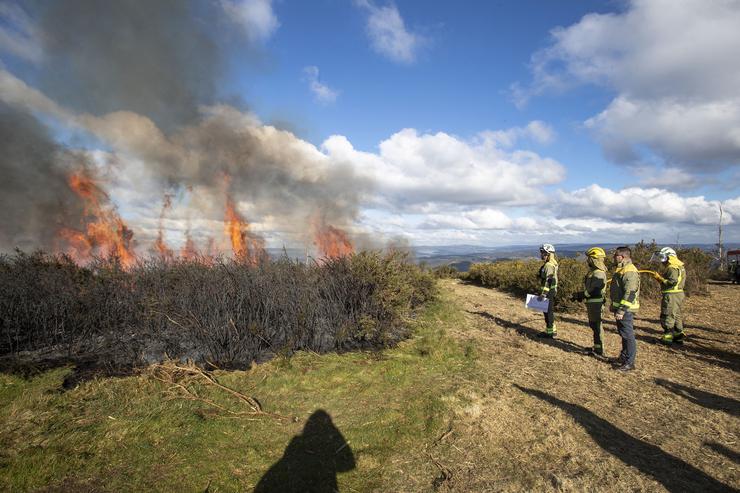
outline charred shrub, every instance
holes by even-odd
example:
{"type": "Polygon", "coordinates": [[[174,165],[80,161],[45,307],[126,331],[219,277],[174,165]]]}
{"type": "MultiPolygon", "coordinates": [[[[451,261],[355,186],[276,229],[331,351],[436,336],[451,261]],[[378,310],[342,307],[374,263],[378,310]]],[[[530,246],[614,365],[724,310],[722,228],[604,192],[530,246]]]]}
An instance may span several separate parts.
{"type": "Polygon", "coordinates": [[[114,260],[100,261],[82,268],[66,257],[17,252],[13,255],[0,257],[0,354],[11,355],[24,351],[54,350],[72,357],[94,352],[119,364],[136,365],[161,360],[165,355],[228,367],[247,367],[252,361],[304,349],[321,352],[391,345],[408,335],[404,321],[411,311],[434,296],[434,282],[430,274],[411,264],[405,255],[397,252],[386,254],[368,252],[308,265],[284,258],[254,266],[222,259],[210,261],[145,262],[130,270],[123,270],[114,260]]]}

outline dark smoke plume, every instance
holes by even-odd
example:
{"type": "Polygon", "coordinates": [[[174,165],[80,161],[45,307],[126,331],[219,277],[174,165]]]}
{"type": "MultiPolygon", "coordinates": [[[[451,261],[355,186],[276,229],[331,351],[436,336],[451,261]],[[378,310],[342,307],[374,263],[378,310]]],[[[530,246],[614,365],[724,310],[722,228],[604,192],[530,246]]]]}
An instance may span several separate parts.
{"type": "MultiPolygon", "coordinates": [[[[33,112],[44,113],[75,130],[97,137],[125,173],[131,158],[146,165],[150,181],[165,190],[198,190],[198,215],[214,224],[224,219],[224,201],[227,195],[238,205],[249,206],[248,223],[263,222],[286,236],[285,241],[310,243],[316,229],[329,225],[343,229],[351,228],[357,215],[361,192],[370,186],[358,178],[350,166],[333,163],[315,147],[284,130],[262,124],[255,117],[232,106],[214,103],[220,66],[218,45],[229,35],[212,25],[205,31],[206,20],[215,21],[227,14],[211,7],[206,19],[199,17],[201,4],[184,0],[139,1],[58,0],[38,4],[43,6],[35,11],[44,53],[38,72],[43,95],[8,73],[5,77],[7,90],[0,98],[33,112]]],[[[64,189],[63,159],[54,156],[69,154],[45,137],[38,146],[33,142],[15,152],[28,154],[23,159],[32,161],[29,169],[49,171],[33,209],[51,211],[58,217],[56,204],[68,202],[69,191],[64,189]]],[[[34,236],[18,225],[3,239],[16,245],[19,237],[34,236]]],[[[42,228],[44,236],[37,245],[47,247],[54,232],[42,228]]],[[[27,180],[15,170],[17,182],[27,180]]]]}
{"type": "Polygon", "coordinates": [[[46,63],[41,89],[53,99],[79,111],[99,115],[121,110],[131,111],[150,117],[160,128],[169,129],[195,120],[198,115],[198,105],[212,101],[219,64],[218,51],[213,42],[204,32],[204,26],[191,12],[192,2],[185,0],[55,0],[43,3],[41,23],[42,40],[46,63]]]}
{"type": "Polygon", "coordinates": [[[51,140],[46,130],[31,114],[0,102],[0,140],[2,147],[0,154],[0,237],[0,250],[8,250],[14,247],[29,249],[41,247],[47,249],[52,249],[56,234],[60,225],[77,223],[82,212],[80,201],[68,186],[66,164],[74,164],[75,156],[51,140]]]}

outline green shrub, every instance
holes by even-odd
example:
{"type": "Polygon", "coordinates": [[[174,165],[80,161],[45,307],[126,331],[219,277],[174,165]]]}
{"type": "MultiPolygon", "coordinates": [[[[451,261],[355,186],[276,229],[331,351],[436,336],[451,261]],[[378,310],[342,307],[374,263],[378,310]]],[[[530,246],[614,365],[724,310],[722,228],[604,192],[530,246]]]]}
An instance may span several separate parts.
{"type": "MultiPolygon", "coordinates": [[[[523,297],[528,293],[539,294],[541,288],[538,276],[538,272],[542,262],[538,260],[513,260],[493,263],[487,263],[473,264],[469,272],[468,280],[484,286],[497,288],[523,297]]],[[[587,270],[585,263],[574,259],[559,259],[558,292],[555,305],[561,309],[571,309],[577,305],[570,300],[574,293],[582,291],[582,282],[587,270]]]]}
{"type": "MultiPolygon", "coordinates": [[[[500,289],[522,297],[528,293],[537,294],[540,290],[538,275],[542,260],[517,260],[472,264],[466,280],[483,286],[500,289]]],[[[583,281],[588,269],[583,255],[578,259],[563,258],[559,260],[557,307],[562,311],[567,311],[582,308],[582,304],[570,301],[573,295],[583,290],[583,281]]],[[[706,283],[710,273],[711,255],[697,248],[677,250],[678,257],[684,262],[687,275],[685,290],[688,296],[707,293],[706,283]]],[[[664,267],[660,263],[650,262],[651,255],[658,249],[655,243],[640,242],[632,248],[632,260],[638,269],[655,271],[663,273],[664,267]]],[[[661,295],[660,284],[649,274],[641,274],[641,299],[657,301],[661,295]]],[[[610,278],[614,270],[613,257],[608,254],[607,263],[610,278]]]]}
{"type": "Polygon", "coordinates": [[[453,266],[448,264],[446,265],[442,265],[434,268],[432,272],[435,278],[441,279],[448,278],[460,278],[460,272],[453,266]]]}

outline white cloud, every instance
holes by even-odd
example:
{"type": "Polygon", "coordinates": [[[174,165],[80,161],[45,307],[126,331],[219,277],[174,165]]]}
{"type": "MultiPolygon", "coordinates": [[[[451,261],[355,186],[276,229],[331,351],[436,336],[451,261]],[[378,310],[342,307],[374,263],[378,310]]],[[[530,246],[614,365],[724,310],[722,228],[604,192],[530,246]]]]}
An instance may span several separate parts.
{"type": "Polygon", "coordinates": [[[530,204],[540,202],[544,198],[541,187],[558,183],[564,179],[565,168],[557,162],[529,151],[506,152],[496,146],[496,141],[481,135],[469,142],[445,133],[420,134],[414,129],[403,129],[379,144],[379,153],[357,151],[344,136],[332,136],[323,143],[322,150],[335,162],[350,164],[358,173],[373,178],[378,194],[377,200],[395,208],[408,209],[435,203],[460,204],[530,204]]]}
{"type": "Polygon", "coordinates": [[[315,66],[308,66],[304,68],[304,75],[307,82],[308,82],[309,88],[317,101],[323,103],[331,103],[335,102],[339,94],[337,91],[332,89],[326,84],[321,82],[319,78],[319,68],[315,66]]]}
{"type": "Polygon", "coordinates": [[[699,180],[693,175],[679,168],[659,168],[648,166],[639,166],[633,168],[633,172],[638,176],[640,185],[646,187],[669,188],[673,190],[686,190],[694,188],[699,185],[699,180]]]}
{"type": "Polygon", "coordinates": [[[721,169],[740,163],[740,22],[740,2],[691,0],[632,0],[622,13],[585,15],[578,23],[552,31],[552,45],[532,55],[533,84],[529,87],[513,86],[514,99],[521,105],[530,97],[548,90],[561,90],[580,83],[600,84],[618,93],[609,106],[586,123],[595,133],[610,158],[624,162],[638,162],[647,150],[662,157],[669,165],[697,172],[707,168],[721,169]]]}
{"type": "Polygon", "coordinates": [[[546,123],[538,120],[534,120],[524,127],[514,127],[506,130],[488,131],[481,132],[481,137],[488,139],[504,147],[511,147],[521,138],[527,138],[541,144],[550,144],[555,140],[556,134],[553,128],[546,123]]]}
{"type": "Polygon", "coordinates": [[[252,41],[264,41],[271,37],[280,25],[279,21],[272,8],[272,0],[221,0],[221,6],[230,19],[241,26],[249,39],[252,41]]]}
{"type": "Polygon", "coordinates": [[[369,0],[357,0],[357,4],[368,12],[366,29],[372,46],[375,51],[395,62],[402,63],[411,63],[415,61],[420,47],[426,42],[424,37],[408,31],[398,9],[394,4],[378,7],[369,0]]]}
{"type": "MultiPolygon", "coordinates": [[[[719,215],[718,202],[707,200],[702,196],[684,197],[664,189],[632,187],[617,191],[595,185],[569,192],[560,191],[556,200],[556,207],[560,217],[602,218],[617,221],[630,221],[640,223],[683,223],[695,225],[709,225],[717,223],[719,215]]],[[[729,214],[726,219],[728,225],[734,221],[729,214]]]]}
{"type": "Polygon", "coordinates": [[[33,62],[37,62],[41,61],[43,54],[40,43],[37,29],[33,22],[23,9],[19,6],[9,2],[2,2],[0,5],[0,50],[33,62]]]}

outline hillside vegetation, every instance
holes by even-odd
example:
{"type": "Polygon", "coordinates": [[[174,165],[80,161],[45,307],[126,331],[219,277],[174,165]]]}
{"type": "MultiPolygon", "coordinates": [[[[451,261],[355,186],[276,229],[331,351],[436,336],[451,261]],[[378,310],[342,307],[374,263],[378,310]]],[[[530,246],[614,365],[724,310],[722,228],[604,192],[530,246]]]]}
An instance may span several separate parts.
{"type": "MultiPolygon", "coordinates": [[[[492,263],[483,263],[473,264],[464,279],[482,286],[497,288],[523,297],[528,293],[539,294],[540,286],[537,274],[542,262],[538,260],[512,260],[492,263]]],[[[588,269],[584,256],[579,259],[564,258],[559,260],[558,283],[558,295],[555,305],[566,310],[573,310],[582,305],[571,301],[572,295],[583,290],[583,279],[588,269]]],[[[688,296],[707,294],[706,284],[709,277],[712,256],[698,248],[677,249],[678,256],[685,264],[687,278],[685,290],[688,296]]],[[[650,244],[642,242],[632,247],[633,261],[638,269],[662,272],[664,268],[661,264],[649,261],[652,254],[658,249],[654,242],[650,244]]],[[[641,274],[641,297],[645,299],[656,299],[660,297],[660,286],[650,274],[641,274]]],[[[610,272],[614,271],[613,259],[607,254],[607,266],[610,272]]]]}

